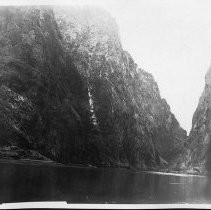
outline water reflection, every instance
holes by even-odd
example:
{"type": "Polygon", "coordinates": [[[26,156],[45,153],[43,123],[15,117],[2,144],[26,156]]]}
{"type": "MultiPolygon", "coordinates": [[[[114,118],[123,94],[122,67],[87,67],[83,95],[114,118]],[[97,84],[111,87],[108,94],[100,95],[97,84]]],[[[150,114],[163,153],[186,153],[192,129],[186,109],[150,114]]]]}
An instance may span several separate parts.
{"type": "Polygon", "coordinates": [[[159,203],[203,203],[208,202],[205,198],[203,191],[206,184],[206,179],[203,177],[188,177],[170,176],[154,174],[138,173],[122,169],[115,169],[107,168],[103,169],[85,168],[78,168],[51,166],[24,165],[0,163],[1,170],[0,173],[0,202],[7,202],[40,201],[65,201],[75,203],[159,203]]]}

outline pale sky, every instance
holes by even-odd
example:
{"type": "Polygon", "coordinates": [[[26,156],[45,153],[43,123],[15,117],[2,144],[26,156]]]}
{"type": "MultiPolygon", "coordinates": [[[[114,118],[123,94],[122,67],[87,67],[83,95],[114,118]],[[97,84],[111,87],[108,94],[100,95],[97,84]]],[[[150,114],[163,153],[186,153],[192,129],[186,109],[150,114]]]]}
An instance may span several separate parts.
{"type": "Polygon", "coordinates": [[[119,30],[123,47],[126,50],[131,54],[138,66],[153,74],[155,79],[158,84],[160,91],[162,97],[166,99],[181,126],[188,131],[191,129],[192,119],[193,114],[197,106],[199,98],[204,88],[204,76],[211,62],[211,0],[118,0],[54,0],[50,1],[38,0],[16,0],[1,0],[0,5],[17,4],[61,4],[84,5],[93,5],[102,7],[109,11],[116,20],[119,26],[119,30]]]}

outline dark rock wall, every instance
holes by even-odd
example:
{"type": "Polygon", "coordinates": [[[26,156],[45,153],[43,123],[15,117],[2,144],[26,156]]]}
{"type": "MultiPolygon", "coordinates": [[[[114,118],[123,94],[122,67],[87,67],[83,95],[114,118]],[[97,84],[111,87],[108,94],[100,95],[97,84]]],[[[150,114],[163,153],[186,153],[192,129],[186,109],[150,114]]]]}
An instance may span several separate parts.
{"type": "Polygon", "coordinates": [[[79,147],[84,144],[86,137],[82,135],[89,126],[86,121],[89,119],[89,108],[87,88],[76,68],[73,64],[70,57],[64,50],[62,36],[59,30],[52,10],[47,9],[18,7],[19,8],[1,8],[0,18],[1,59],[1,93],[4,97],[1,97],[1,113],[3,116],[0,121],[7,130],[8,135],[5,134],[5,129],[2,129],[5,141],[10,145],[16,144],[22,147],[37,149],[46,155],[54,159],[65,162],[68,161],[76,161],[81,156],[79,147]],[[76,142],[80,146],[75,146],[76,142]]]}
{"type": "Polygon", "coordinates": [[[1,84],[0,89],[1,128],[0,135],[1,145],[14,145],[24,148],[31,148],[52,159],[66,163],[81,163],[112,166],[125,166],[138,167],[144,169],[165,165],[170,162],[180,153],[183,148],[187,133],[181,128],[165,99],[161,98],[158,87],[152,75],[141,69],[138,69],[130,54],[122,49],[118,31],[118,27],[113,18],[103,10],[88,7],[82,8],[69,8],[25,7],[7,8],[3,7],[0,12],[0,80],[1,84]]]}

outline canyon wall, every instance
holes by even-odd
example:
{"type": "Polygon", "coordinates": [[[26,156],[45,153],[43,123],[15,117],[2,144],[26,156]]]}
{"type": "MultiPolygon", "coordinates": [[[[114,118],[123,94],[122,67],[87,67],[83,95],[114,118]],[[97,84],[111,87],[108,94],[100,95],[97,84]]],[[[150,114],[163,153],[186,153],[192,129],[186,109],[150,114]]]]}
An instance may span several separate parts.
{"type": "Polygon", "coordinates": [[[192,121],[192,127],[186,144],[185,147],[184,153],[180,155],[180,157],[178,160],[178,168],[182,168],[182,169],[193,173],[195,172],[199,172],[204,173],[207,171],[206,167],[206,163],[207,161],[209,165],[209,154],[211,150],[209,148],[211,129],[211,93],[211,68],[209,68],[205,76],[205,86],[201,96],[200,97],[197,108],[193,116],[192,121]]]}
{"type": "Polygon", "coordinates": [[[187,136],[185,131],[181,128],[165,99],[161,98],[158,86],[151,74],[138,67],[129,53],[122,48],[118,27],[114,19],[105,11],[99,8],[83,7],[71,7],[67,8],[57,7],[2,7],[0,13],[0,110],[1,119],[0,142],[0,156],[4,157],[5,151],[16,150],[16,158],[24,158],[30,152],[38,152],[37,156],[44,156],[56,161],[68,164],[74,163],[89,164],[100,166],[121,166],[144,169],[149,169],[165,167],[183,151],[187,136]]]}

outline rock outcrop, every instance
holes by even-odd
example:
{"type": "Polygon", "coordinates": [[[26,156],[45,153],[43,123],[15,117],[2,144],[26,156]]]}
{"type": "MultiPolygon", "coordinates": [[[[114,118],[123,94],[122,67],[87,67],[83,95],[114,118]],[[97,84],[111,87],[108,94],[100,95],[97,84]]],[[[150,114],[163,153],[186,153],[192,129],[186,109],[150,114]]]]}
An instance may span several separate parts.
{"type": "Polygon", "coordinates": [[[87,7],[81,8],[16,7],[14,8],[1,8],[0,15],[0,54],[1,58],[0,69],[0,92],[1,96],[0,101],[1,117],[0,122],[2,126],[0,133],[2,146],[15,145],[26,149],[35,150],[49,158],[64,163],[81,163],[111,166],[129,166],[144,169],[166,166],[182,151],[187,137],[186,132],[180,126],[165,99],[161,98],[157,84],[152,75],[137,67],[129,53],[122,49],[116,22],[108,13],[100,9],[87,7]]]}
{"type": "Polygon", "coordinates": [[[206,161],[208,157],[207,154],[210,142],[211,126],[211,68],[209,68],[206,74],[205,79],[205,86],[202,94],[199,100],[199,102],[196,110],[193,116],[192,123],[192,128],[189,135],[185,148],[184,152],[181,156],[177,162],[178,165],[177,168],[180,168],[191,173],[205,173],[206,171],[206,161]]]}

